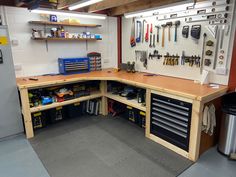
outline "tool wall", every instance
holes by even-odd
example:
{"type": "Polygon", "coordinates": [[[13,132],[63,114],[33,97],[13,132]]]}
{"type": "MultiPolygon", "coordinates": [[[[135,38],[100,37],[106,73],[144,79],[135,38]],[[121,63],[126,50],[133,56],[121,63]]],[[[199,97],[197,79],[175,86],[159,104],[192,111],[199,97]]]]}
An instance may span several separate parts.
{"type": "Polygon", "coordinates": [[[225,1],[220,0],[216,1],[208,1],[200,2],[191,8],[178,12],[155,15],[148,17],[138,17],[127,19],[123,17],[122,32],[122,62],[125,63],[129,61],[135,63],[136,70],[140,71],[188,79],[195,80],[200,80],[205,73],[209,72],[209,82],[212,82],[227,85],[231,60],[235,27],[235,19],[233,22],[233,15],[235,14],[234,5],[235,1],[225,1]]]}

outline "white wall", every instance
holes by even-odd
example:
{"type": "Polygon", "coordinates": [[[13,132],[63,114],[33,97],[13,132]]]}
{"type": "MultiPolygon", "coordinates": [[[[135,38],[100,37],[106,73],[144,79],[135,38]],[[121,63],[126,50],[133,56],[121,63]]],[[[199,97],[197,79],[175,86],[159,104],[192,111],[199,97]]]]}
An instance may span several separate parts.
{"type": "MultiPolygon", "coordinates": [[[[149,42],[137,43],[136,47],[131,48],[130,44],[130,40],[131,28],[132,19],[122,18],[122,62],[126,63],[128,61],[136,61],[136,68],[138,71],[154,73],[169,76],[176,77],[193,80],[200,80],[201,76],[200,69],[195,66],[193,67],[178,65],[180,66],[163,66],[164,57],[159,60],[155,59],[151,60],[148,60],[148,67],[146,70],[143,66],[143,63],[135,60],[135,50],[143,50],[148,51],[148,54],[153,52],[154,50],[158,50],[161,55],[165,55],[168,51],[172,56],[177,54],[180,56],[182,55],[182,51],[185,51],[185,55],[189,56],[196,55],[202,56],[203,33],[207,33],[206,41],[211,39],[216,45],[216,40],[211,36],[209,31],[206,27],[210,24],[208,22],[186,23],[184,18],[179,18],[181,25],[178,29],[178,40],[176,44],[174,41],[174,26],[172,26],[171,31],[171,42],[168,42],[168,28],[165,29],[165,48],[161,47],[161,43],[162,29],[160,29],[160,43],[156,45],[156,48],[149,48],[149,42]],[[201,24],[202,27],[201,38],[198,43],[189,36],[188,40],[182,37],[182,28],[185,24],[191,26],[196,24],[201,24]]],[[[222,84],[227,85],[229,77],[229,72],[231,61],[235,28],[235,19],[232,25],[230,22],[230,34],[224,38],[224,44],[223,48],[225,51],[225,55],[226,59],[223,67],[226,67],[228,71],[226,75],[222,75],[216,74],[216,70],[213,70],[213,65],[212,63],[210,67],[204,66],[204,69],[210,71],[210,82],[222,84]]],[[[156,20],[156,17],[149,17],[145,19],[149,22],[149,24],[153,23],[153,27],[156,25],[160,25],[166,23],[168,21],[173,21],[178,20],[166,20],[160,21],[156,20]]],[[[229,13],[229,19],[232,20],[233,18],[233,13],[229,13]]],[[[209,57],[213,63],[214,53],[213,56],[209,57]]],[[[135,20],[143,20],[143,18],[138,18],[135,20]]],[[[157,29],[153,28],[155,35],[157,29]]],[[[233,6],[231,6],[231,10],[235,13],[233,10],[233,6]]],[[[219,28],[223,28],[220,25],[219,28]]],[[[217,67],[221,67],[218,64],[217,67]]]]}
{"type": "MultiPolygon", "coordinates": [[[[82,57],[86,56],[90,52],[100,52],[102,55],[102,60],[103,68],[116,67],[117,63],[117,18],[110,17],[105,20],[83,19],[80,18],[81,23],[90,24],[99,24],[103,26],[99,28],[94,28],[88,29],[88,31],[102,35],[103,39],[102,41],[92,42],[88,42],[88,50],[86,50],[86,42],[58,42],[48,41],[48,50],[47,52],[45,42],[41,41],[37,41],[31,40],[31,29],[34,28],[39,29],[43,29],[43,26],[29,24],[28,21],[35,20],[40,20],[40,15],[31,13],[27,9],[23,8],[9,7],[4,7],[6,15],[7,23],[9,30],[10,36],[10,40],[16,40],[20,43],[17,45],[12,45],[13,58],[15,66],[20,66],[23,68],[19,71],[16,71],[16,77],[25,76],[40,75],[44,74],[53,73],[58,73],[58,67],[57,60],[60,56],[60,58],[78,57],[82,57]]],[[[85,29],[85,28],[64,27],[70,32],[79,33],[87,30],[85,29]]],[[[63,17],[59,17],[59,19],[63,19],[63,17]]]]}

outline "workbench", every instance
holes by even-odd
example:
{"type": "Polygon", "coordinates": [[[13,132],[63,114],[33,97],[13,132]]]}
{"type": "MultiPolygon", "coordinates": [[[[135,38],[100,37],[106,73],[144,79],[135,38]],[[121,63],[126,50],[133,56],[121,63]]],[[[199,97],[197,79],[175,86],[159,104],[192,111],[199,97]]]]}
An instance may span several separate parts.
{"type": "Polygon", "coordinates": [[[125,104],[146,112],[146,123],[145,136],[150,139],[160,144],[193,161],[197,160],[199,156],[200,143],[201,139],[201,128],[204,105],[220,97],[226,93],[228,89],[227,86],[220,85],[217,89],[209,87],[208,85],[203,85],[197,84],[190,80],[181,79],[157,75],[151,76],[147,75],[147,73],[128,73],[124,71],[117,72],[115,69],[107,69],[100,71],[96,71],[88,73],[69,75],[37,76],[38,81],[30,80],[27,78],[17,78],[17,84],[21,99],[22,112],[24,120],[26,135],[28,139],[34,137],[34,132],[32,124],[31,113],[71,104],[96,98],[101,98],[102,109],[101,111],[104,116],[108,114],[108,98],[125,104]],[[154,135],[150,131],[151,100],[151,93],[156,93],[167,97],[184,101],[192,104],[192,117],[190,130],[189,147],[189,151],[186,151],[154,135]],[[91,93],[91,95],[78,98],[62,102],[30,108],[28,93],[29,90],[67,84],[82,82],[96,80],[101,81],[100,86],[100,91],[91,93]],[[114,81],[146,89],[146,107],[134,101],[125,99],[107,92],[107,81],[114,81]]]}

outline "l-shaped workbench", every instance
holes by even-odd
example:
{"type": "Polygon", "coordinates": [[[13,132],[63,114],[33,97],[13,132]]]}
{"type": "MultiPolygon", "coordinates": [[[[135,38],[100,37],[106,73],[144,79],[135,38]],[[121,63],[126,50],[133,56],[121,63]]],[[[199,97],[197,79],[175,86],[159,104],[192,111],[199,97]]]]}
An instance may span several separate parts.
{"type": "Polygon", "coordinates": [[[45,110],[74,103],[97,98],[102,98],[102,115],[108,115],[108,103],[107,99],[109,98],[136,108],[146,112],[146,123],[145,136],[150,139],[164,146],[189,159],[193,161],[197,160],[199,156],[201,133],[201,129],[204,105],[220,97],[226,93],[228,89],[227,86],[220,85],[219,88],[212,88],[207,85],[203,85],[197,84],[190,80],[181,79],[170,77],[157,75],[151,76],[146,73],[128,73],[124,71],[117,72],[115,69],[106,69],[106,70],[87,73],[70,75],[64,76],[65,75],[43,76],[37,76],[38,81],[30,80],[27,78],[17,78],[17,83],[21,99],[22,112],[24,119],[25,129],[27,138],[31,138],[34,137],[34,132],[32,122],[31,113],[45,110]],[[170,98],[183,101],[192,104],[191,120],[189,140],[189,150],[187,151],[180,148],[152,134],[150,130],[151,112],[151,94],[156,94],[170,98]],[[92,93],[91,95],[66,101],[59,103],[55,103],[48,105],[30,108],[28,93],[29,90],[40,88],[44,88],[52,86],[83,82],[94,80],[101,81],[99,92],[92,93]],[[107,81],[114,81],[146,89],[146,106],[123,99],[120,98],[107,92],[107,81]]]}

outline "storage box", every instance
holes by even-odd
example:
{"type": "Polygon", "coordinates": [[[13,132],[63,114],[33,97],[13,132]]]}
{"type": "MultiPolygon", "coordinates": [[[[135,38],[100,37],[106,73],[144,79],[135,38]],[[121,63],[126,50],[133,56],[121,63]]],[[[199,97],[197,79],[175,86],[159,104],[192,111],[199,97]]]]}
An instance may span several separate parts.
{"type": "Polygon", "coordinates": [[[59,73],[65,75],[72,74],[85,73],[90,71],[90,65],[89,58],[59,58],[58,61],[59,69],[59,73]]]}
{"type": "Polygon", "coordinates": [[[74,104],[65,106],[64,108],[66,113],[66,118],[71,118],[69,119],[76,118],[77,118],[81,116],[82,115],[83,115],[82,111],[83,108],[81,103],[76,103],[74,104]]]}
{"type": "Polygon", "coordinates": [[[138,110],[130,106],[127,106],[126,109],[127,109],[126,114],[126,119],[127,119],[132,122],[138,124],[138,110]]]}
{"type": "Polygon", "coordinates": [[[58,107],[48,110],[48,114],[50,118],[50,122],[53,123],[59,122],[60,121],[66,118],[66,116],[65,109],[62,107],[58,107]]]}
{"type": "Polygon", "coordinates": [[[36,129],[42,128],[46,126],[47,124],[47,116],[45,112],[35,112],[37,113],[32,113],[32,118],[33,128],[36,129]]]}
{"type": "Polygon", "coordinates": [[[143,128],[145,128],[146,122],[146,113],[142,111],[139,111],[139,126],[143,128]]]}

